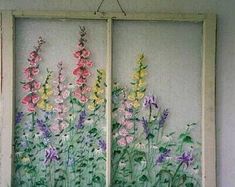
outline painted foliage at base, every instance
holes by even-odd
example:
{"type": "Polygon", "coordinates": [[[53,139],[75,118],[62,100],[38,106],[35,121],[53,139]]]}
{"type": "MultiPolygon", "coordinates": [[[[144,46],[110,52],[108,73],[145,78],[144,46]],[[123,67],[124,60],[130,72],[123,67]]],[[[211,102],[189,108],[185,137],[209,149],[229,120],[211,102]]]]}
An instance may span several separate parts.
{"type": "Polygon", "coordinates": [[[151,87],[147,89],[147,85],[145,80],[147,73],[147,66],[144,62],[144,55],[142,54],[137,61],[136,67],[131,84],[129,88],[123,87],[116,83],[113,86],[113,110],[112,131],[113,135],[112,148],[112,186],[116,186],[161,187],[176,187],[181,186],[190,187],[201,186],[201,176],[200,172],[201,168],[201,154],[200,143],[192,138],[191,131],[196,125],[195,123],[189,124],[178,134],[174,132],[166,132],[167,120],[171,112],[167,109],[162,109],[157,97],[153,95],[147,95],[146,92],[151,91],[151,87]]]}
{"type": "Polygon", "coordinates": [[[105,154],[106,150],[105,133],[105,100],[104,96],[105,90],[105,71],[97,68],[96,79],[91,87],[88,84],[93,63],[90,59],[91,53],[86,47],[86,31],[84,27],[80,28],[80,38],[76,50],[73,54],[75,58],[75,66],[72,73],[66,72],[66,63],[58,62],[53,70],[46,70],[47,74],[40,73],[46,65],[41,56],[42,48],[46,51],[45,41],[40,36],[37,46],[30,53],[28,59],[28,65],[23,71],[25,79],[20,82],[25,95],[17,105],[15,124],[15,135],[14,144],[15,154],[14,159],[15,173],[13,182],[15,186],[65,186],[69,187],[80,186],[95,186],[100,187],[105,186],[105,154]],[[74,82],[67,81],[74,76],[74,82]],[[45,80],[40,83],[39,78],[45,80]]]}

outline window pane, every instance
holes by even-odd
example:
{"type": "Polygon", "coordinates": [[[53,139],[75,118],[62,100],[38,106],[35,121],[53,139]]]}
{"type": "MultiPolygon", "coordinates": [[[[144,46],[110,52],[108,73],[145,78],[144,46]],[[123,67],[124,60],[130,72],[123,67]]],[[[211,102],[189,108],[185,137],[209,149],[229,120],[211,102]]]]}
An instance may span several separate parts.
{"type": "Polygon", "coordinates": [[[16,76],[16,113],[15,136],[15,152],[14,163],[15,167],[14,186],[105,186],[105,154],[106,144],[105,139],[106,135],[105,114],[105,74],[104,70],[105,66],[106,46],[106,21],[75,20],[39,19],[16,19],[16,46],[15,50],[16,76]],[[37,40],[41,36],[45,43],[41,39],[38,43],[37,40]]]}
{"type": "Polygon", "coordinates": [[[191,23],[182,23],[149,21],[145,22],[139,21],[115,21],[113,31],[113,78],[114,82],[113,89],[113,122],[112,127],[113,131],[112,152],[112,182],[113,186],[157,186],[161,187],[168,186],[200,186],[201,184],[201,113],[201,77],[202,61],[201,57],[202,35],[202,28],[201,24],[191,23]]]}

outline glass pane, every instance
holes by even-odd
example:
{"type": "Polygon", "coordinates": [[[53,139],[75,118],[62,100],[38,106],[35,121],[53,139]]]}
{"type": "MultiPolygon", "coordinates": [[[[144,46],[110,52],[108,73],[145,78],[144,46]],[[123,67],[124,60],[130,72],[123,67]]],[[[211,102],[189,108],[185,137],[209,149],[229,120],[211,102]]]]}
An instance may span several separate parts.
{"type": "Polygon", "coordinates": [[[15,132],[15,149],[14,164],[15,168],[14,181],[14,186],[105,186],[105,153],[106,149],[105,100],[105,75],[106,37],[106,21],[76,20],[16,19],[16,46],[15,50],[16,76],[16,109],[15,132]]]}
{"type": "Polygon", "coordinates": [[[149,21],[145,22],[139,21],[114,21],[113,36],[113,102],[112,131],[113,135],[112,144],[112,182],[113,186],[155,186],[159,187],[178,186],[201,186],[201,92],[201,76],[202,62],[201,58],[202,34],[202,28],[201,24],[191,23],[182,23],[149,21]]]}

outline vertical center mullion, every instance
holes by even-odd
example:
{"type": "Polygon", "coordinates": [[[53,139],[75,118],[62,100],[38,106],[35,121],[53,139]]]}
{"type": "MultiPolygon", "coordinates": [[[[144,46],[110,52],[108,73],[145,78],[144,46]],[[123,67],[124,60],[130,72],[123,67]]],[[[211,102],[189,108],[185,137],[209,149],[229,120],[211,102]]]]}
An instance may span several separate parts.
{"type": "Polygon", "coordinates": [[[108,18],[110,19],[107,19],[107,53],[106,72],[106,85],[107,83],[106,96],[107,101],[106,104],[106,123],[107,129],[106,140],[107,144],[106,159],[106,185],[107,187],[111,186],[111,152],[112,132],[112,18],[108,18]]]}

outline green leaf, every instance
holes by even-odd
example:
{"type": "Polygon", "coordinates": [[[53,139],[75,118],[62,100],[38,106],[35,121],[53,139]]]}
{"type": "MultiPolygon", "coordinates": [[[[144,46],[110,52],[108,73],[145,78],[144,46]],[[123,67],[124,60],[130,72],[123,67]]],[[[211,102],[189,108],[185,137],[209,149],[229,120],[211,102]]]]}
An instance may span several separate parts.
{"type": "Polygon", "coordinates": [[[159,150],[160,153],[163,153],[167,151],[167,148],[163,147],[160,147],[159,150]]]}
{"type": "Polygon", "coordinates": [[[151,133],[150,132],[146,138],[146,139],[150,140],[148,139],[153,139],[155,136],[151,133]]]}
{"type": "Polygon", "coordinates": [[[188,143],[193,143],[193,141],[191,137],[192,136],[187,136],[189,135],[186,136],[183,138],[183,142],[188,143]]]}
{"type": "Polygon", "coordinates": [[[194,187],[194,184],[192,183],[186,183],[185,186],[188,187],[194,187]]]}
{"type": "Polygon", "coordinates": [[[138,179],[143,182],[148,181],[148,179],[146,175],[143,175],[138,179]]]}
{"type": "Polygon", "coordinates": [[[87,132],[91,133],[89,134],[96,133],[97,132],[97,128],[93,128],[87,132]]]}

